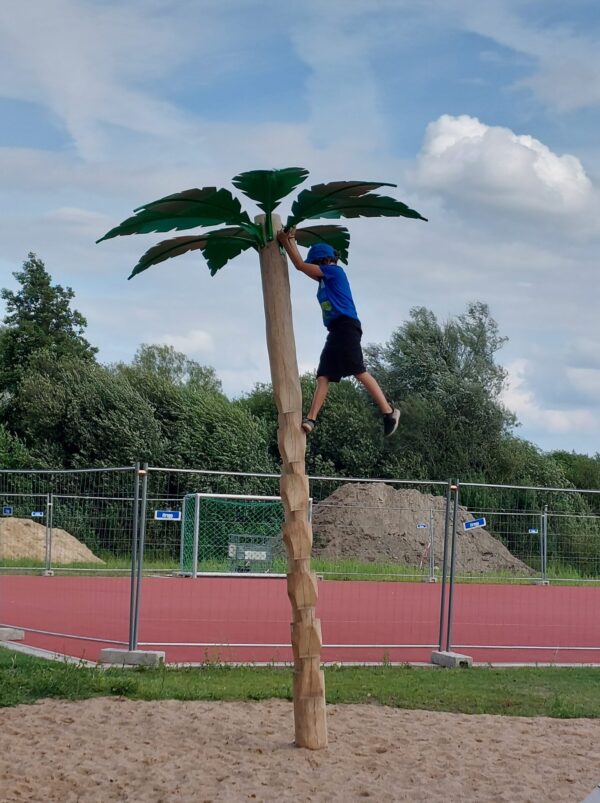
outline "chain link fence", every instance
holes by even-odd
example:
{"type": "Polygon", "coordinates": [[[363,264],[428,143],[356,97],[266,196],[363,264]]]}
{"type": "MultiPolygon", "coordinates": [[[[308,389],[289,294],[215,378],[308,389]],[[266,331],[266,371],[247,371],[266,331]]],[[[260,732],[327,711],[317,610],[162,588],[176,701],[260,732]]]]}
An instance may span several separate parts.
{"type": "Polygon", "coordinates": [[[43,571],[61,573],[75,572],[128,573],[131,569],[134,485],[137,480],[134,466],[104,469],[54,471],[50,470],[24,471],[0,470],[0,572],[43,571]]]}
{"type": "MultiPolygon", "coordinates": [[[[72,471],[0,471],[0,581],[12,594],[0,594],[0,622],[40,635],[53,634],[67,652],[67,640],[132,646],[168,643],[160,628],[188,617],[197,633],[208,627],[212,635],[196,643],[206,647],[232,638],[218,635],[233,614],[232,599],[221,599],[218,585],[197,614],[198,600],[188,578],[230,577],[238,580],[286,574],[287,560],[280,537],[283,513],[279,497],[279,475],[132,467],[72,471]],[[57,597],[58,580],[66,581],[57,597]]],[[[382,479],[310,477],[313,566],[321,580],[323,604],[345,606],[365,595],[346,637],[333,640],[351,654],[361,625],[381,648],[428,648],[438,643],[437,605],[440,649],[456,643],[476,649],[545,649],[557,637],[538,606],[540,586],[595,590],[600,583],[600,518],[596,513],[600,491],[382,479]],[[397,582],[413,586],[414,604],[399,606],[395,624],[412,634],[391,643],[381,627],[397,582]],[[467,633],[481,624],[477,645],[467,633]],[[508,589],[498,611],[500,595],[494,586],[508,589]],[[527,623],[534,630],[516,639],[527,623]],[[520,597],[514,587],[531,589],[520,597]]],[[[580,628],[579,596],[565,597],[561,610],[581,649],[600,649],[593,625],[580,628]]],[[[267,603],[270,593],[240,582],[234,587],[241,617],[252,631],[249,612],[267,603]]],[[[288,613],[282,610],[272,622],[273,633],[281,629],[283,643],[287,642],[288,613]]],[[[236,644],[253,640],[237,633],[236,644]]]]}

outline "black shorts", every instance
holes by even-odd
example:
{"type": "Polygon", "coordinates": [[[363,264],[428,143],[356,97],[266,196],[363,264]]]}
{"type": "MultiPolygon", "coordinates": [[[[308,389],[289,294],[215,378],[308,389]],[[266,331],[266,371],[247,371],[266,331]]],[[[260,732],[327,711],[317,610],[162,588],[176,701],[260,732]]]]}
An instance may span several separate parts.
{"type": "Polygon", "coordinates": [[[360,374],[366,372],[361,345],[362,331],[360,321],[346,316],[335,319],[329,327],[329,331],[324,348],[321,354],[316,376],[323,376],[334,382],[339,382],[342,377],[360,374]]]}

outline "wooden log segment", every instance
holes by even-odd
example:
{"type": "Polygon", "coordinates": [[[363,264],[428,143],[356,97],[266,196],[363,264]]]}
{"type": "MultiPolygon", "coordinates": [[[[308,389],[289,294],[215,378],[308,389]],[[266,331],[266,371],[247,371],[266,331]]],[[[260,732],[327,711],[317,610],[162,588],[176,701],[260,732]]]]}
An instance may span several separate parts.
{"type": "MultiPolygon", "coordinates": [[[[278,442],[282,463],[280,489],[285,515],[283,538],[288,551],[287,589],[292,609],[291,640],[294,659],[293,689],[294,699],[295,742],[297,746],[320,750],[327,746],[327,731],[324,676],[319,664],[322,641],[320,621],[316,618],[315,610],[318,594],[316,575],[311,570],[312,529],[308,519],[309,501],[309,486],[305,471],[305,436],[301,428],[302,400],[296,353],[287,262],[276,241],[271,241],[260,251],[260,260],[268,350],[274,396],[278,414],[278,442]]],[[[273,214],[273,231],[281,228],[280,218],[273,214]]],[[[254,219],[264,226],[265,214],[254,219]]]]}

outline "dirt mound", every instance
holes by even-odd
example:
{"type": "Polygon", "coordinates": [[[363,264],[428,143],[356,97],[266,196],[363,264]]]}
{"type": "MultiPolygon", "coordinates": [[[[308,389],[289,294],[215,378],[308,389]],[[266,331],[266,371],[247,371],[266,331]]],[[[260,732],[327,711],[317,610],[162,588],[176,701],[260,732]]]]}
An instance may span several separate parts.
{"type": "MultiPolygon", "coordinates": [[[[445,511],[445,497],[422,493],[412,489],[398,489],[382,483],[344,484],[330,496],[313,507],[314,555],[322,557],[350,558],[370,562],[391,562],[413,566],[428,565],[429,528],[417,528],[417,523],[429,524],[433,515],[435,566],[442,566],[445,511]]],[[[532,571],[525,563],[513,556],[503,544],[483,528],[464,531],[462,524],[473,518],[465,508],[459,507],[458,513],[459,529],[456,558],[458,572],[486,572],[502,570],[531,575],[532,571]]]]}
{"type": "MultiPolygon", "coordinates": [[[[45,526],[31,520],[11,517],[0,519],[0,558],[5,560],[25,558],[40,561],[45,560],[45,548],[46,530],[45,526]]],[[[59,528],[52,528],[52,564],[88,563],[105,564],[102,560],[95,556],[88,548],[69,533],[59,528]]]]}

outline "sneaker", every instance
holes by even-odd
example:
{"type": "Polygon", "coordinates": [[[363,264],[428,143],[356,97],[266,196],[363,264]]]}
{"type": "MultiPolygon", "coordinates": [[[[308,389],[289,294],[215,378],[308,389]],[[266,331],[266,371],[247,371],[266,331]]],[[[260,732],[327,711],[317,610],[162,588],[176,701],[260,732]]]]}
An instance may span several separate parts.
{"type": "Polygon", "coordinates": [[[302,428],[306,434],[311,433],[314,429],[316,425],[316,421],[307,417],[302,419],[302,428]]]}
{"type": "Polygon", "coordinates": [[[391,412],[383,415],[384,437],[389,437],[395,432],[398,426],[400,418],[400,412],[391,401],[389,402],[392,408],[391,412]]]}

